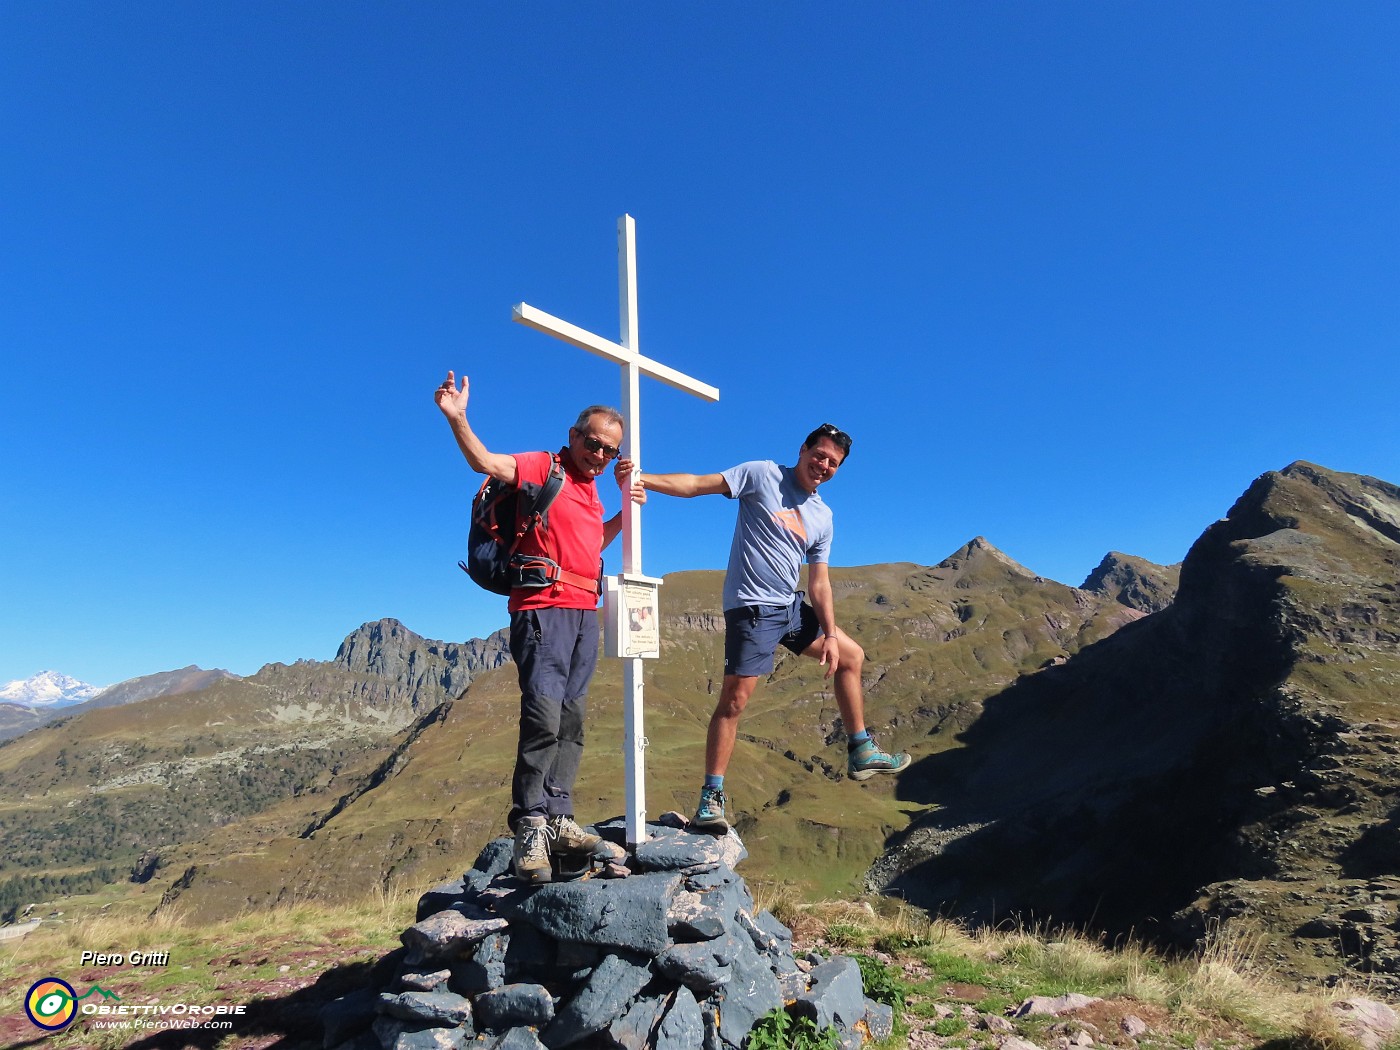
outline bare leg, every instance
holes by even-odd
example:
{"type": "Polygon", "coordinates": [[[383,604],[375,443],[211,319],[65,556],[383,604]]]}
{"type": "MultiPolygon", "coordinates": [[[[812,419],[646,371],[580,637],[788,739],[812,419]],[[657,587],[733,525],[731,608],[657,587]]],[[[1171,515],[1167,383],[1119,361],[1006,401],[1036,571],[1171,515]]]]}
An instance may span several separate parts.
{"type": "Polygon", "coordinates": [[[708,726],[706,749],[706,774],[724,776],[735,745],[740,717],[758,681],[757,677],[725,675],[720,698],[708,726]]]}
{"type": "MultiPolygon", "coordinates": [[[[839,665],[834,677],[834,689],[845,733],[848,738],[865,729],[862,679],[864,656],[863,649],[838,627],[834,632],[839,644],[839,665]]],[[[802,655],[820,659],[822,653],[820,635],[802,655]]]]}

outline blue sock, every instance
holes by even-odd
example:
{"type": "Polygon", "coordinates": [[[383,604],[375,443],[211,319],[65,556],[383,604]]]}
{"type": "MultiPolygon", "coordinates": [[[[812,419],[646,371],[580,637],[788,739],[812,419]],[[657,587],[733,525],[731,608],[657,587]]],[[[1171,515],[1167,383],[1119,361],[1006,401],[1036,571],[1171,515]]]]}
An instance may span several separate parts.
{"type": "Polygon", "coordinates": [[[848,739],[848,750],[853,750],[871,739],[871,735],[868,730],[863,730],[859,732],[851,735],[848,739]]]}
{"type": "Polygon", "coordinates": [[[723,786],[723,775],[716,775],[706,774],[703,787],[710,790],[722,790],[723,786]]]}

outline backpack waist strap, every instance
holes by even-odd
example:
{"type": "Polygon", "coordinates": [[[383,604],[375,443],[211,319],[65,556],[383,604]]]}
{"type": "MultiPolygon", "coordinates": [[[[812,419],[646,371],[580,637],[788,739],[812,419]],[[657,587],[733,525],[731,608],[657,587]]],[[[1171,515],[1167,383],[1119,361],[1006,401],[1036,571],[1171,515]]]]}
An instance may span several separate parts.
{"type": "Polygon", "coordinates": [[[565,584],[595,595],[600,594],[599,579],[587,577],[565,570],[552,559],[537,555],[516,555],[510,561],[512,589],[540,589],[557,584],[565,584]]]}

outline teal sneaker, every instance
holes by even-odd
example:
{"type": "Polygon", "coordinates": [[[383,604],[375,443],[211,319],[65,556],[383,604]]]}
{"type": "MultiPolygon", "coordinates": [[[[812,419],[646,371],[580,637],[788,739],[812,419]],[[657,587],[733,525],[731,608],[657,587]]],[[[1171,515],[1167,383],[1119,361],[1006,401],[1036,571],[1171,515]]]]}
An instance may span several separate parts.
{"type": "Polygon", "coordinates": [[[702,788],[699,804],[691,826],[700,830],[724,833],[728,831],[730,826],[726,819],[724,810],[725,798],[723,790],[716,788],[702,788]]]}
{"type": "Polygon", "coordinates": [[[908,753],[889,754],[881,751],[872,737],[848,752],[848,775],[852,780],[863,781],[878,773],[892,773],[901,771],[909,766],[912,760],[908,753]]]}

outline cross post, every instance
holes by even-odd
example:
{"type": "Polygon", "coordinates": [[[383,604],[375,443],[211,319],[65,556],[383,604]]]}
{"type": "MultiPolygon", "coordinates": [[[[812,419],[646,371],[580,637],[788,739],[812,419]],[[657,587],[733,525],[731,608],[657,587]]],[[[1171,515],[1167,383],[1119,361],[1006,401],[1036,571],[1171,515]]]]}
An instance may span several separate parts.
{"type": "MultiPolygon", "coordinates": [[[[635,472],[641,472],[642,454],[640,427],[640,379],[643,374],[710,402],[719,400],[719,390],[641,355],[639,346],[635,246],[635,222],[629,214],[618,219],[618,262],[621,341],[615,343],[521,302],[513,307],[513,320],[621,365],[622,409],[625,421],[623,454],[633,462],[635,472]]],[[[626,832],[629,845],[645,841],[645,749],[647,745],[643,723],[643,659],[639,656],[624,656],[624,749],[626,782],[626,832]]],[[[623,493],[623,578],[648,579],[642,575],[641,508],[623,493]]]]}

